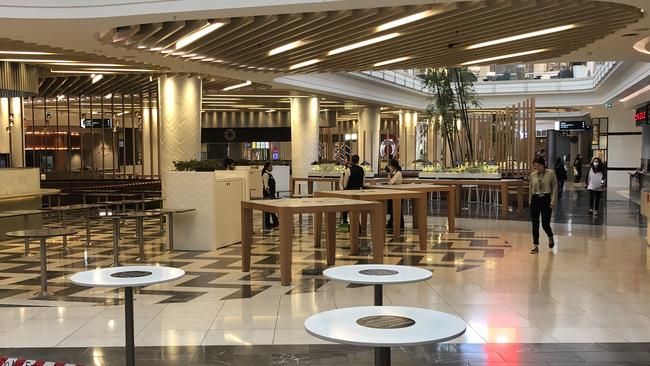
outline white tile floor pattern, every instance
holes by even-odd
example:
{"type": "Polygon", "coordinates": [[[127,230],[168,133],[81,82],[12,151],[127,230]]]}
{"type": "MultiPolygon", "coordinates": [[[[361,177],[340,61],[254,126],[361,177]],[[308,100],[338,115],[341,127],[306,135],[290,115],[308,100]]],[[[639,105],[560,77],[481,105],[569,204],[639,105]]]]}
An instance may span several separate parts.
{"type": "MultiPolygon", "coordinates": [[[[468,323],[467,333],[453,342],[467,343],[650,342],[650,285],[648,269],[650,261],[646,244],[638,228],[598,227],[579,225],[555,225],[557,248],[552,252],[543,246],[539,255],[530,255],[529,223],[523,222],[460,219],[457,226],[469,228],[482,235],[499,235],[514,247],[505,258],[489,260],[479,268],[458,272],[453,268],[438,268],[428,282],[401,286],[386,286],[384,294],[386,304],[416,306],[457,314],[468,323]]],[[[188,303],[153,304],[159,300],[156,296],[136,296],[135,318],[136,344],[141,346],[287,344],[317,344],[323,342],[308,335],[303,329],[303,321],[312,314],[335,308],[371,304],[372,287],[347,288],[345,284],[328,282],[316,293],[285,295],[289,288],[269,289],[249,299],[215,300],[200,298],[188,303]]],[[[56,307],[0,307],[0,348],[25,347],[123,346],[123,307],[63,303],[56,307]]],[[[439,218],[430,218],[430,222],[438,224],[439,218]]]]}

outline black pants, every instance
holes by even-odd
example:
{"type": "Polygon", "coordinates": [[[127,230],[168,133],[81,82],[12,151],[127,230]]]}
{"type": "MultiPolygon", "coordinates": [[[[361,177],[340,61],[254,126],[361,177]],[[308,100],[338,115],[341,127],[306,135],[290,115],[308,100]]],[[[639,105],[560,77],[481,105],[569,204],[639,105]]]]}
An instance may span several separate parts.
{"type": "Polygon", "coordinates": [[[589,190],[590,204],[590,209],[595,210],[593,211],[598,211],[601,198],[602,194],[602,191],[599,191],[589,190]]]}
{"type": "Polygon", "coordinates": [[[582,172],[581,168],[576,168],[578,174],[574,176],[574,183],[579,183],[581,180],[582,176],[582,172]]]}
{"type": "MultiPolygon", "coordinates": [[[[268,228],[268,229],[279,226],[279,221],[277,215],[274,213],[264,212],[264,228],[268,228]]],[[[270,199],[275,198],[274,195],[268,194],[265,192],[263,192],[263,197],[267,199],[270,199]]]]}
{"type": "Polygon", "coordinates": [[[533,245],[539,245],[539,236],[540,216],[541,214],[542,227],[551,241],[553,239],[553,233],[550,224],[552,209],[550,205],[551,199],[550,195],[540,196],[533,194],[530,207],[532,225],[533,245]]]}
{"type": "Polygon", "coordinates": [[[561,199],[563,194],[564,188],[565,180],[558,180],[558,199],[561,199]]]}

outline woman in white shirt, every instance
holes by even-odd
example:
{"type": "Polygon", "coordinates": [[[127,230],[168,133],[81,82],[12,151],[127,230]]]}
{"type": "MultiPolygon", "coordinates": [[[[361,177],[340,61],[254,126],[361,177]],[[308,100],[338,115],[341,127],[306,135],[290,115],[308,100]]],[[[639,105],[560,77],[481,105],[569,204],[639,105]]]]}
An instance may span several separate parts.
{"type": "Polygon", "coordinates": [[[590,205],[589,214],[598,215],[599,204],[601,199],[602,194],[604,185],[604,168],[602,162],[600,158],[596,157],[592,161],[587,178],[586,187],[589,193],[590,201],[590,205]]]}
{"type": "MultiPolygon", "coordinates": [[[[402,178],[401,167],[398,161],[393,159],[389,161],[388,167],[389,169],[389,175],[388,184],[391,185],[402,184],[402,178]]],[[[387,210],[390,216],[386,228],[389,229],[393,229],[393,221],[392,200],[388,200],[387,210]]],[[[399,211],[401,212],[400,219],[400,227],[403,228],[404,224],[403,211],[399,211]]]]}

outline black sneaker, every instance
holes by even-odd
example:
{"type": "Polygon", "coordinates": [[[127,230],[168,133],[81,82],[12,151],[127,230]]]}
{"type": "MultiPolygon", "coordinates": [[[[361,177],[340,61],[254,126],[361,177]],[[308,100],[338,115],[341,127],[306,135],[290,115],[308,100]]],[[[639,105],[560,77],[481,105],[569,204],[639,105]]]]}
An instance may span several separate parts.
{"type": "Polygon", "coordinates": [[[531,254],[537,254],[539,253],[539,249],[537,245],[535,245],[530,251],[531,254]]]}
{"type": "Polygon", "coordinates": [[[549,239],[549,248],[552,249],[554,248],[555,244],[553,239],[551,239],[553,238],[549,239]]]}

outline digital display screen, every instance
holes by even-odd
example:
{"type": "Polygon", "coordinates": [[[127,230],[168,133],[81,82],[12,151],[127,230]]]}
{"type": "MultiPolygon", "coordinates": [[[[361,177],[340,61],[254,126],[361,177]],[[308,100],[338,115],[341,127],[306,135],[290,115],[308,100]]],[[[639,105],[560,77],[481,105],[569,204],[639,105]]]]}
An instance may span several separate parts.
{"type": "Polygon", "coordinates": [[[84,128],[103,128],[112,128],[112,120],[109,118],[104,119],[94,118],[93,119],[83,118],[81,121],[81,127],[84,128]]]}
{"type": "Polygon", "coordinates": [[[637,126],[647,125],[648,123],[648,105],[644,106],[636,109],[634,118],[635,118],[636,127],[637,126]]]}
{"type": "Polygon", "coordinates": [[[557,124],[557,130],[563,131],[578,130],[589,130],[592,126],[588,125],[586,121],[559,121],[557,124]]]}

